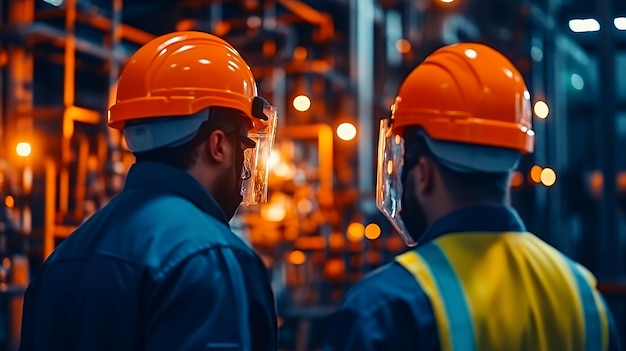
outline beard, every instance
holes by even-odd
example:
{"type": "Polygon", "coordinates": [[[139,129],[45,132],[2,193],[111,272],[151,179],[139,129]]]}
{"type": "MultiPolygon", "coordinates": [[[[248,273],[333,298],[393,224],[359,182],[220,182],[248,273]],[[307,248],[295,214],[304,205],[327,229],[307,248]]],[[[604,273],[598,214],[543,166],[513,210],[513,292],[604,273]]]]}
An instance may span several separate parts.
{"type": "Polygon", "coordinates": [[[238,188],[232,191],[230,196],[226,200],[222,202],[221,206],[228,220],[230,221],[236,212],[240,205],[243,198],[240,193],[240,189],[238,188]]]}
{"type": "Polygon", "coordinates": [[[243,166],[243,156],[239,157],[236,157],[235,162],[221,175],[219,183],[220,185],[214,195],[227,218],[229,222],[236,212],[244,197],[241,194],[241,187],[242,183],[241,174],[243,166]]]}
{"type": "Polygon", "coordinates": [[[418,243],[429,225],[426,216],[424,208],[419,202],[417,198],[417,192],[415,188],[415,183],[410,175],[403,182],[404,186],[402,196],[402,208],[400,215],[411,237],[418,243]]]}

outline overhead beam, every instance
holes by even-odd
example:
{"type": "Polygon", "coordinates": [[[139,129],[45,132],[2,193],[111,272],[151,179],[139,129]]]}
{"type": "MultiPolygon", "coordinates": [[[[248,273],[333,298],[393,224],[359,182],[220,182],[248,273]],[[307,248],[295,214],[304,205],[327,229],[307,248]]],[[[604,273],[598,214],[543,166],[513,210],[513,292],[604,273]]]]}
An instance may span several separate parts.
{"type": "MultiPolygon", "coordinates": [[[[96,29],[109,33],[112,29],[112,20],[109,18],[103,15],[95,13],[85,13],[77,10],[76,17],[77,22],[87,24],[96,29]]],[[[129,25],[121,23],[119,27],[121,39],[129,41],[141,45],[146,43],[157,36],[129,25]]],[[[65,12],[63,8],[56,8],[52,9],[38,11],[36,18],[37,20],[58,18],[64,16],[65,12]]]]}
{"type": "Polygon", "coordinates": [[[285,8],[306,22],[314,25],[318,27],[317,40],[322,41],[332,38],[334,34],[334,24],[331,16],[315,9],[302,1],[296,0],[278,0],[277,2],[285,8]]]}
{"type": "MultiPolygon", "coordinates": [[[[67,40],[67,35],[64,30],[42,23],[35,23],[31,25],[19,26],[15,27],[13,32],[19,37],[36,41],[39,40],[45,41],[60,47],[65,47],[67,40]]],[[[111,56],[111,50],[103,46],[103,45],[79,38],[75,38],[75,47],[76,51],[84,53],[103,59],[109,59],[111,56]]],[[[118,50],[112,55],[119,61],[124,62],[128,59],[129,55],[118,50]]]]}

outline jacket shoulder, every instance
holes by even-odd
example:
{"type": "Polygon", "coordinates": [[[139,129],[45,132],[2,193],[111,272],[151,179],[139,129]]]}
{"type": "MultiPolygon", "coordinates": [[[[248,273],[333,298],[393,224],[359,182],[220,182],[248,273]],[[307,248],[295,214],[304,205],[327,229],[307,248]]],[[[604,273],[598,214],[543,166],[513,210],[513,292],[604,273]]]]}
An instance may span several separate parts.
{"type": "Polygon", "coordinates": [[[62,248],[55,255],[57,259],[72,258],[78,256],[98,255],[128,262],[145,267],[154,272],[158,272],[175,265],[197,253],[209,250],[222,250],[226,249],[249,252],[249,247],[231,231],[228,224],[218,219],[218,214],[204,212],[192,202],[179,196],[166,194],[151,194],[143,191],[124,194],[124,199],[113,201],[96,213],[84,223],[62,244],[62,248]]]}
{"type": "Polygon", "coordinates": [[[383,266],[369,273],[349,290],[344,300],[344,305],[360,309],[363,312],[369,311],[373,313],[378,309],[388,307],[390,302],[403,302],[410,305],[415,300],[425,296],[417,281],[411,275],[411,274],[400,265],[394,262],[383,266]]]}

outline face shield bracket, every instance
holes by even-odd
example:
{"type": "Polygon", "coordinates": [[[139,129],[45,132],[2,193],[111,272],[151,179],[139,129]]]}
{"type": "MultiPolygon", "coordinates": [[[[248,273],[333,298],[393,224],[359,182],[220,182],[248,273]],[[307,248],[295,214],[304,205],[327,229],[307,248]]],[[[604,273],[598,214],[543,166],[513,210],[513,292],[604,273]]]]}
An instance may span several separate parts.
{"type": "Polygon", "coordinates": [[[258,118],[264,121],[268,121],[269,119],[268,115],[265,113],[267,108],[273,108],[275,109],[268,101],[261,97],[258,96],[253,98],[252,105],[252,110],[251,112],[253,117],[258,118]]]}

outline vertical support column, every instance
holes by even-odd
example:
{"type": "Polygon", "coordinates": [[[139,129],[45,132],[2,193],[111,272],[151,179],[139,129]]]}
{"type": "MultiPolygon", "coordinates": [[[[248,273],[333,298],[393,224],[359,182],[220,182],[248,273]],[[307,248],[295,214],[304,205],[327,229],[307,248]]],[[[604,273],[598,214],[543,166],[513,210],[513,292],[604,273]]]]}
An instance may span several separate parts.
{"type": "MultiPolygon", "coordinates": [[[[565,102],[566,92],[560,83],[561,81],[562,68],[566,65],[564,52],[566,48],[559,39],[559,35],[550,25],[546,25],[545,33],[548,44],[545,51],[545,87],[547,103],[551,110],[546,121],[546,132],[545,143],[547,154],[546,164],[539,164],[540,166],[553,168],[557,174],[557,184],[545,190],[547,203],[546,211],[542,214],[546,219],[546,238],[554,245],[568,255],[572,254],[570,230],[564,226],[566,219],[563,212],[563,187],[558,178],[559,174],[564,174],[568,165],[568,121],[567,107],[565,102]]],[[[548,2],[548,19],[557,16],[560,0],[552,0],[548,2]]]]}
{"type": "Polygon", "coordinates": [[[75,208],[73,220],[79,223],[83,220],[85,213],[85,205],[87,185],[88,164],[89,152],[89,142],[86,136],[80,135],[78,142],[78,150],[76,162],[77,162],[76,171],[75,208]]]}
{"type": "MultiPolygon", "coordinates": [[[[5,147],[8,152],[15,152],[15,147],[19,141],[26,141],[32,143],[34,126],[33,115],[33,58],[31,54],[26,51],[24,47],[11,47],[8,52],[8,86],[6,104],[6,122],[5,127],[12,132],[6,134],[5,147]]],[[[9,22],[15,26],[22,26],[31,24],[34,19],[34,0],[15,0],[10,3],[9,14],[9,22]]]]}
{"type": "Polygon", "coordinates": [[[553,168],[557,174],[557,183],[548,190],[548,227],[551,241],[562,251],[568,255],[573,255],[573,248],[570,228],[564,226],[568,222],[564,212],[564,184],[558,180],[559,174],[565,174],[569,165],[568,149],[569,150],[568,129],[567,94],[562,84],[556,84],[563,81],[560,76],[564,73],[560,68],[566,66],[564,51],[565,47],[559,44],[559,38],[555,38],[555,48],[552,54],[552,58],[549,63],[548,79],[546,81],[547,96],[551,96],[550,107],[551,111],[547,121],[549,125],[548,132],[549,162],[546,166],[553,168]]]}
{"type": "MultiPolygon", "coordinates": [[[[550,39],[550,30],[546,28],[545,23],[541,23],[541,29],[537,31],[535,37],[532,38],[531,47],[534,47],[542,53],[541,59],[536,63],[531,71],[531,81],[532,87],[528,87],[531,91],[531,103],[534,103],[538,98],[544,99],[546,95],[545,90],[546,67],[548,63],[550,53],[553,49],[554,41],[550,39]]],[[[532,225],[538,234],[544,234],[547,229],[545,212],[547,204],[547,193],[546,188],[540,185],[535,185],[532,189],[534,197],[532,216],[532,225]]],[[[545,165],[547,162],[547,148],[546,144],[547,138],[547,121],[535,118],[533,112],[533,128],[536,134],[535,141],[535,148],[533,154],[533,163],[539,165],[545,165]]]]}
{"type": "Polygon", "coordinates": [[[599,32],[600,37],[598,61],[602,103],[598,104],[600,114],[599,118],[601,138],[600,152],[598,154],[604,181],[601,201],[599,210],[600,228],[597,238],[598,242],[597,252],[598,262],[598,271],[611,277],[618,273],[617,258],[622,256],[617,250],[616,239],[618,235],[618,205],[616,177],[616,132],[615,113],[616,87],[614,74],[615,66],[613,39],[614,34],[612,0],[600,0],[596,2],[601,28],[599,32]]]}
{"type": "Polygon", "coordinates": [[[373,116],[374,86],[374,26],[375,4],[374,0],[350,0],[351,12],[350,54],[352,87],[356,90],[356,114],[359,123],[358,146],[359,151],[358,156],[359,183],[358,185],[361,198],[366,199],[364,203],[366,212],[375,210],[373,201],[374,177],[375,173],[373,155],[375,135],[373,130],[374,120],[373,116]]]}
{"type": "MultiPolygon", "coordinates": [[[[568,254],[572,254],[571,239],[568,234],[569,230],[564,227],[566,220],[563,208],[563,185],[558,178],[560,174],[565,174],[568,166],[568,141],[567,134],[568,126],[566,100],[566,93],[558,83],[562,73],[559,67],[563,67],[565,58],[563,51],[563,45],[559,45],[559,35],[554,29],[554,25],[546,19],[554,17],[559,6],[558,1],[548,1],[545,17],[539,9],[534,10],[542,27],[543,45],[543,64],[537,65],[544,70],[535,70],[533,77],[534,92],[533,103],[543,98],[550,108],[549,116],[544,120],[534,118],[534,128],[537,136],[534,155],[535,163],[541,167],[551,167],[557,174],[557,182],[554,186],[547,188],[539,183],[535,188],[535,216],[536,226],[538,230],[546,240],[568,254]]],[[[538,38],[532,38],[532,45],[539,48],[542,41],[538,38]]]]}
{"type": "Polygon", "coordinates": [[[280,67],[276,67],[273,71],[272,78],[271,76],[273,89],[273,95],[271,103],[277,108],[279,116],[278,122],[278,127],[282,128],[285,124],[285,120],[287,108],[286,96],[287,92],[286,83],[286,77],[285,70],[280,67]]]}
{"type": "Polygon", "coordinates": [[[220,24],[222,20],[222,6],[221,2],[217,1],[210,5],[210,22],[209,27],[213,31],[215,31],[219,23],[220,24]]]}
{"type": "Polygon", "coordinates": [[[76,0],[66,0],[65,3],[66,16],[65,21],[66,37],[66,41],[64,57],[64,84],[63,97],[64,111],[62,125],[63,132],[61,150],[61,161],[59,187],[59,211],[64,215],[68,213],[69,191],[69,164],[71,161],[71,140],[74,130],[74,122],[72,117],[67,111],[74,105],[75,93],[75,82],[76,40],[75,32],[76,14],[76,0]]]}
{"type": "Polygon", "coordinates": [[[403,4],[404,9],[403,10],[404,19],[403,17],[403,31],[406,40],[407,39],[412,43],[421,44],[421,26],[423,25],[422,12],[424,4],[420,2],[408,1],[403,4]]]}
{"type": "MultiPolygon", "coordinates": [[[[35,148],[41,149],[41,144],[34,144],[33,95],[33,70],[34,64],[32,54],[23,47],[12,46],[8,52],[8,84],[6,108],[6,118],[4,126],[11,132],[2,134],[2,138],[6,152],[4,156],[9,158],[9,153],[13,153],[18,142],[23,141],[29,142],[35,148]]],[[[19,346],[21,327],[23,296],[19,295],[9,297],[7,318],[9,325],[7,331],[8,350],[17,350],[19,346]]],[[[32,24],[34,19],[35,5],[34,0],[14,0],[9,3],[9,23],[14,26],[24,26],[32,24]]],[[[29,279],[25,257],[16,254],[13,258],[13,285],[25,289],[29,279]]],[[[22,201],[31,192],[32,184],[32,169],[27,161],[22,171],[23,178],[22,201]]],[[[26,230],[30,230],[31,222],[30,204],[26,203],[20,204],[22,221],[27,222],[26,230]]],[[[13,154],[12,158],[18,155],[13,154]]]]}
{"type": "MultiPolygon", "coordinates": [[[[108,108],[116,103],[116,95],[117,87],[120,71],[120,63],[116,55],[121,41],[121,27],[123,0],[112,0],[112,11],[113,15],[111,25],[110,53],[109,62],[109,97],[108,108]]],[[[108,138],[108,161],[114,164],[122,160],[120,148],[121,142],[121,133],[117,130],[107,127],[107,120],[103,120],[102,127],[107,132],[108,138]]],[[[111,183],[106,186],[107,189],[114,189],[113,177],[109,177],[111,183]]],[[[112,169],[114,165],[110,165],[112,169]]]]}
{"type": "Polygon", "coordinates": [[[55,163],[52,159],[46,158],[44,165],[45,182],[44,185],[44,222],[43,245],[43,260],[47,259],[54,249],[55,245],[55,233],[56,229],[55,227],[56,205],[56,178],[57,172],[55,163]]]}
{"type": "MultiPolygon", "coordinates": [[[[113,0],[112,7],[111,34],[110,49],[110,67],[109,86],[114,87],[118,79],[120,68],[120,63],[116,55],[119,45],[120,45],[122,32],[121,30],[122,18],[123,0],[113,0]]],[[[109,95],[114,99],[115,91],[111,91],[114,93],[109,95]]]]}
{"type": "MultiPolygon", "coordinates": [[[[0,45],[0,141],[0,159],[6,158],[6,154],[5,152],[6,148],[5,127],[5,121],[6,119],[4,107],[4,89],[5,91],[4,82],[4,76],[3,67],[7,64],[8,60],[8,53],[3,45],[0,45]]],[[[4,27],[4,5],[2,1],[0,1],[0,27],[4,27]]]]}
{"type": "MultiPolygon", "coordinates": [[[[21,333],[22,314],[24,301],[24,296],[21,294],[9,295],[8,305],[9,317],[9,346],[8,350],[13,351],[17,351],[19,348],[21,333]]],[[[14,255],[12,258],[11,267],[13,278],[13,285],[25,290],[29,283],[29,270],[28,261],[26,257],[22,255],[14,255]]]]}

